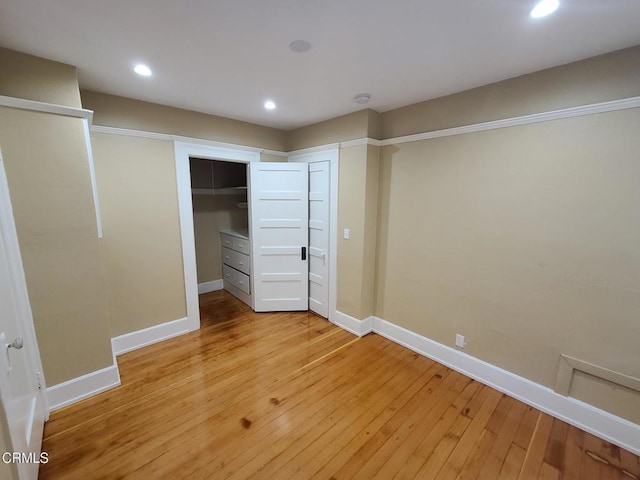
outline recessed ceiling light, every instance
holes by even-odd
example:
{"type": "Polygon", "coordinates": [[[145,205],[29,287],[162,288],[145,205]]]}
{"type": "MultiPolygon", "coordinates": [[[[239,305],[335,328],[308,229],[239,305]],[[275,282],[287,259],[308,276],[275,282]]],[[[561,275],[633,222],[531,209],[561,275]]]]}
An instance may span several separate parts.
{"type": "Polygon", "coordinates": [[[355,102],[358,104],[367,104],[371,98],[369,94],[363,93],[361,94],[357,94],[354,98],[355,102]]]}
{"type": "Polygon", "coordinates": [[[547,16],[554,12],[558,9],[559,5],[559,0],[541,0],[534,6],[529,15],[533,18],[539,18],[547,16]]]}
{"type": "Polygon", "coordinates": [[[135,73],[142,76],[151,76],[152,72],[150,68],[146,65],[142,64],[137,64],[134,68],[135,73]]]}
{"type": "Polygon", "coordinates": [[[296,41],[292,41],[289,45],[290,50],[297,53],[305,53],[309,51],[311,47],[310,43],[306,41],[302,40],[294,40],[296,41]]]}
{"type": "Polygon", "coordinates": [[[264,108],[268,110],[273,110],[276,108],[276,104],[273,101],[269,100],[270,101],[266,101],[264,105],[264,108]]]}

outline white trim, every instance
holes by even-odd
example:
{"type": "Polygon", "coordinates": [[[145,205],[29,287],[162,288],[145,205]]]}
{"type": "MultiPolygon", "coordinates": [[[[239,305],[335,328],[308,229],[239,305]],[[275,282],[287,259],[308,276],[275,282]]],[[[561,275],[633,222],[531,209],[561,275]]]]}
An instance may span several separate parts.
{"type": "Polygon", "coordinates": [[[145,131],[106,126],[93,125],[90,131],[98,133],[137,137],[185,143],[202,145],[214,148],[228,149],[239,151],[287,157],[287,152],[259,148],[204,139],[170,134],[145,131]]]}
{"type": "Polygon", "coordinates": [[[189,329],[192,331],[200,329],[200,316],[198,298],[198,288],[195,249],[195,240],[193,222],[192,197],[189,157],[194,157],[245,163],[260,162],[260,151],[256,149],[248,150],[235,149],[211,145],[207,143],[187,143],[175,141],[174,146],[176,176],[182,248],[186,304],[189,329]]]}
{"type": "Polygon", "coordinates": [[[537,123],[580,116],[617,111],[627,109],[640,107],[640,96],[623,99],[581,106],[521,116],[451,128],[392,138],[387,139],[380,141],[380,146],[394,145],[404,143],[457,135],[515,126],[537,123]]]}
{"type": "Polygon", "coordinates": [[[59,115],[85,119],[91,122],[93,115],[93,111],[85,109],[37,101],[0,95],[0,106],[24,110],[55,114],[59,115]]]}
{"type": "MultiPolygon", "coordinates": [[[[27,286],[19,241],[16,228],[8,181],[1,150],[0,153],[0,234],[4,247],[11,284],[11,294],[15,301],[16,313],[19,319],[18,334],[23,337],[25,344],[25,355],[29,368],[37,379],[42,389],[46,387],[46,383],[41,356],[34,324],[32,309],[27,286]]],[[[41,389],[38,394],[45,410],[45,420],[48,420],[49,405],[47,397],[41,389]]]]}
{"type": "Polygon", "coordinates": [[[223,289],[223,279],[218,279],[220,280],[216,280],[200,283],[198,285],[198,293],[199,295],[212,292],[214,291],[218,291],[223,289]]]}
{"type": "Polygon", "coordinates": [[[356,146],[364,145],[381,146],[381,140],[374,139],[367,137],[348,141],[340,142],[340,148],[346,148],[356,146]]]}
{"type": "Polygon", "coordinates": [[[47,395],[50,411],[54,411],[110,389],[120,385],[120,380],[118,366],[114,356],[114,361],[113,365],[102,369],[47,388],[47,395]]]}
{"type": "Polygon", "coordinates": [[[375,317],[369,317],[363,320],[359,320],[345,313],[336,310],[333,318],[332,319],[333,323],[342,328],[359,337],[361,337],[373,331],[375,317]]]}
{"type": "Polygon", "coordinates": [[[640,426],[573,398],[563,396],[544,386],[471,356],[461,351],[439,343],[392,323],[378,318],[373,318],[373,331],[395,342],[451,368],[459,372],[555,417],[640,456],[640,426]]]}
{"type": "Polygon", "coordinates": [[[328,310],[329,320],[335,323],[337,314],[337,263],[338,251],[337,247],[338,243],[338,203],[339,181],[339,149],[336,143],[334,145],[321,149],[307,149],[290,154],[287,159],[288,162],[298,162],[311,163],[319,161],[330,161],[330,166],[329,235],[329,287],[328,310]]]}
{"type": "Polygon", "coordinates": [[[199,309],[197,293],[197,276],[195,250],[195,240],[193,222],[189,153],[188,147],[176,142],[174,145],[176,176],[182,249],[185,290],[185,298],[190,331],[199,329],[199,309]]]}
{"type": "Polygon", "coordinates": [[[190,332],[188,319],[187,317],[167,322],[140,330],[115,337],[111,340],[114,355],[119,355],[150,345],[190,332]]]}
{"type": "Polygon", "coordinates": [[[321,152],[325,152],[331,150],[339,149],[340,145],[339,143],[332,143],[330,144],[322,145],[291,151],[287,155],[289,158],[293,156],[306,155],[321,152]]]}
{"type": "Polygon", "coordinates": [[[88,159],[90,175],[90,178],[92,189],[97,226],[97,232],[98,238],[103,238],[103,232],[100,207],[96,179],[94,160],[90,135],[90,127],[88,119],[84,119],[83,123],[88,159]]]}

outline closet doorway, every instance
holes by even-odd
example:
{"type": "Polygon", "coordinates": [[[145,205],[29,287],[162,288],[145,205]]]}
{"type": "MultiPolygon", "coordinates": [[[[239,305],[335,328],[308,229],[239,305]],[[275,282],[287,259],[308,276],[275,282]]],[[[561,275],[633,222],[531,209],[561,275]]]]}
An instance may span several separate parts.
{"type": "MultiPolygon", "coordinates": [[[[309,305],[310,309],[335,323],[337,314],[336,309],[337,231],[338,171],[338,145],[308,153],[294,153],[288,157],[288,162],[300,162],[309,164],[312,171],[309,178],[313,200],[309,201],[309,219],[315,223],[309,228],[309,236],[314,237],[307,245],[310,269],[309,290],[309,305]],[[318,195],[318,183],[329,179],[329,193],[318,195]]],[[[260,151],[256,149],[237,149],[182,142],[174,143],[184,270],[185,294],[190,331],[200,329],[200,315],[198,301],[198,288],[190,165],[190,158],[236,162],[247,164],[260,161],[260,151]]],[[[249,197],[249,222],[251,223],[251,201],[249,197]]],[[[248,184],[248,197],[252,187],[248,184]]]]}

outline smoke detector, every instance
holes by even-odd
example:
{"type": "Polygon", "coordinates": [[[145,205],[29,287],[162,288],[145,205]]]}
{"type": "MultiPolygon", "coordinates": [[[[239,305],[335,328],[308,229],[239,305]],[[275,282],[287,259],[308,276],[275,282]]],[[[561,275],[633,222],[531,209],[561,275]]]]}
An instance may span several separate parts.
{"type": "Polygon", "coordinates": [[[358,94],[354,97],[354,101],[358,104],[367,104],[369,101],[371,97],[369,94],[365,93],[360,93],[362,94],[358,94]]]}

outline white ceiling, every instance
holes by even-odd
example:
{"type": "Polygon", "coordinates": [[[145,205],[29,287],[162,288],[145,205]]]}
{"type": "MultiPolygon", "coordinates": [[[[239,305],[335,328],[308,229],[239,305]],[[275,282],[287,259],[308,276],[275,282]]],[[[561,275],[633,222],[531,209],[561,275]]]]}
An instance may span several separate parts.
{"type": "Polygon", "coordinates": [[[287,130],[358,110],[352,96],[363,91],[372,95],[368,107],[381,112],[409,104],[607,52],[640,44],[640,0],[561,0],[560,10],[548,18],[533,20],[528,14],[536,0],[257,0],[115,0],[98,2],[89,0],[1,0],[0,5],[0,46],[75,65],[83,88],[239,119],[287,130]],[[130,68],[138,61],[146,62],[155,72],[152,78],[137,77],[130,68]],[[304,39],[313,45],[309,53],[299,54],[288,50],[290,41],[304,39]],[[265,99],[272,99],[279,105],[273,112],[263,109],[265,99]]]}

